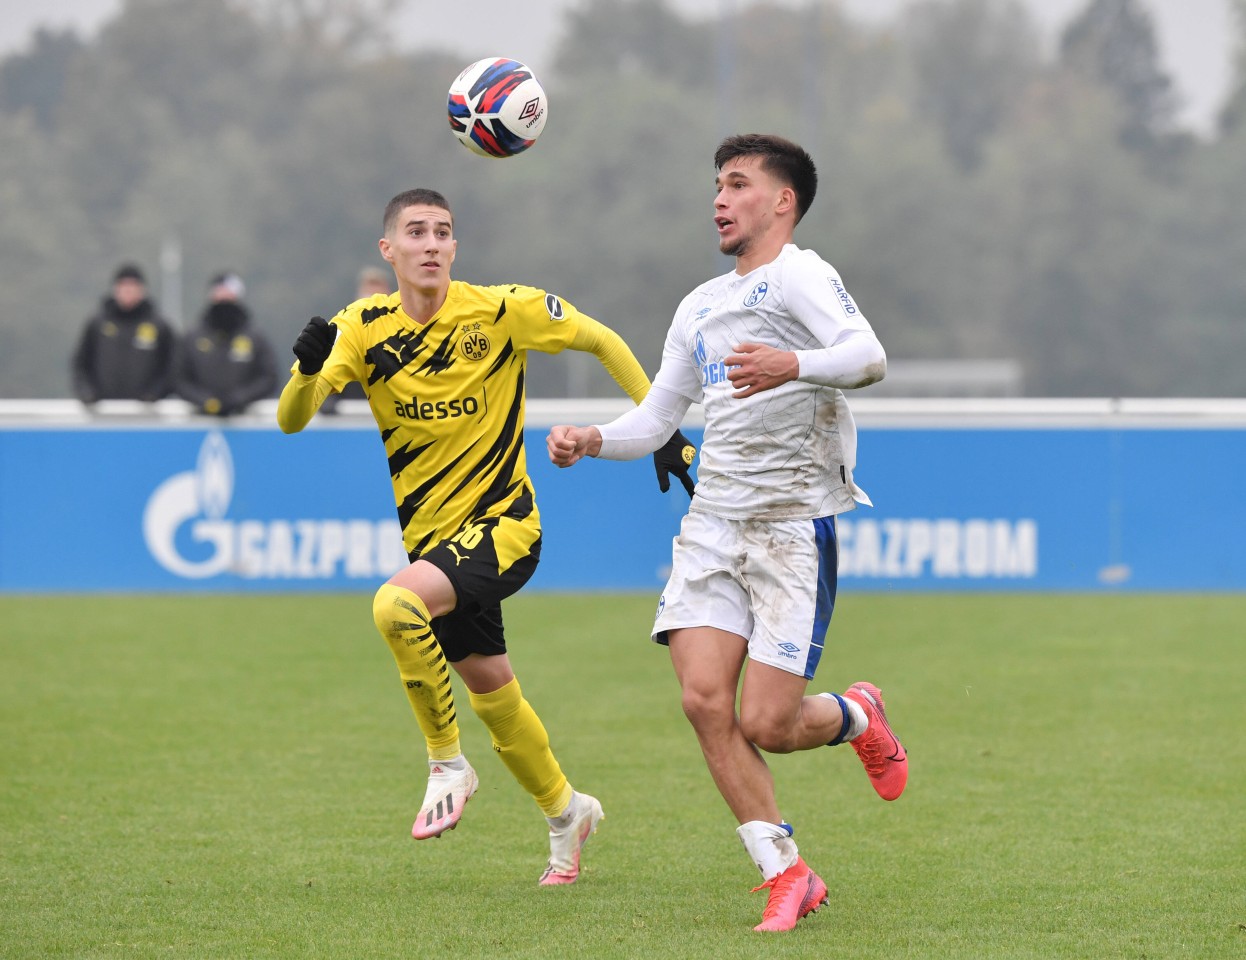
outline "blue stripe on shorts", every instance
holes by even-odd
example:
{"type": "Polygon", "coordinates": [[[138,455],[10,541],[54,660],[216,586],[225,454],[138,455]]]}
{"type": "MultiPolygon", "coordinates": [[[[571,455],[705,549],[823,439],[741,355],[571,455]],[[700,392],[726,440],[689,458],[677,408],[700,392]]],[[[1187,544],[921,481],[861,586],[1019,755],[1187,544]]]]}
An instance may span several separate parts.
{"type": "Polygon", "coordinates": [[[837,575],[838,553],[836,528],[834,516],[814,519],[816,552],[819,557],[815,614],[810,644],[810,650],[803,677],[808,680],[812,680],[822,653],[825,639],[833,613],[837,588],[837,575]]]}

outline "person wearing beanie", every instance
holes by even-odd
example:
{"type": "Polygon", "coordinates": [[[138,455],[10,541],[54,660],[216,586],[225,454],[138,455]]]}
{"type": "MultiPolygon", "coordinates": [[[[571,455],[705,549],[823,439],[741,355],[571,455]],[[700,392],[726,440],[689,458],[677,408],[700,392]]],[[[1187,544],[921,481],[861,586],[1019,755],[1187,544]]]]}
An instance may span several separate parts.
{"type": "Polygon", "coordinates": [[[86,321],[71,361],[72,386],[75,396],[88,406],[100,400],[129,399],[153,402],[170,394],[172,390],[176,336],[170,323],[158,313],[148,295],[144,274],[138,266],[127,262],[114,272],[110,294],[103,299],[97,312],[86,321]]]}
{"type": "Polygon", "coordinates": [[[264,335],[252,326],[250,312],[243,302],[245,284],[235,272],[223,272],[213,277],[209,284],[208,301],[197,328],[185,335],[178,367],[177,389],[179,394],[194,405],[200,413],[217,416],[229,416],[241,413],[255,400],[273,395],[277,382],[275,357],[270,343],[264,335]]]}

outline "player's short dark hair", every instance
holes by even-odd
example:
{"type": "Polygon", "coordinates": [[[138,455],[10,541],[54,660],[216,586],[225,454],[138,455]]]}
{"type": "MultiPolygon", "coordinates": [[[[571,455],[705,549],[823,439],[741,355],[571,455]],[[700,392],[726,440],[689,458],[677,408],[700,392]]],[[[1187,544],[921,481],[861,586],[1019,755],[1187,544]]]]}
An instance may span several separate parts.
{"type": "Polygon", "coordinates": [[[792,188],[796,196],[797,211],[796,222],[800,221],[813,202],[817,188],[817,173],[815,164],[809,153],[796,143],[775,135],[767,134],[742,134],[726,137],[718,147],[714,155],[715,171],[719,170],[730,161],[743,156],[755,156],[760,158],[762,168],[792,188]]]}
{"type": "Polygon", "coordinates": [[[431,189],[417,188],[401,192],[391,199],[386,206],[383,217],[383,234],[388,234],[402,210],[409,206],[422,205],[438,207],[446,210],[450,214],[451,224],[453,224],[453,216],[449,203],[441,193],[431,189]]]}

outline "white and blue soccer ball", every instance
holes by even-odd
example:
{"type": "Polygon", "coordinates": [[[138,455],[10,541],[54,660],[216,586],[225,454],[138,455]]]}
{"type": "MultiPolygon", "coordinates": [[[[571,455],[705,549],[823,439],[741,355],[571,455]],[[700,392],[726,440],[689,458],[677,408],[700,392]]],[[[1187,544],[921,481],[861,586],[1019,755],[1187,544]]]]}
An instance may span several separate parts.
{"type": "Polygon", "coordinates": [[[480,155],[497,158],[511,157],[523,152],[533,145],[543,130],[548,116],[548,100],[542,85],[528,66],[516,60],[504,58],[486,58],[473,63],[463,70],[450,86],[448,100],[448,118],[453,133],[467,148],[480,155]]]}

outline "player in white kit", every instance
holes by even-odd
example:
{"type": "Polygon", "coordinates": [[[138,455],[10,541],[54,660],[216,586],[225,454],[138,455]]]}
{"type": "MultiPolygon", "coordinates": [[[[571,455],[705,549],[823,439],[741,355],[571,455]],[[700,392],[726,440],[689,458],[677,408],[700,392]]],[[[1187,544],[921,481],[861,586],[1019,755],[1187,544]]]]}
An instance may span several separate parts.
{"type": "Polygon", "coordinates": [[[664,445],[693,401],[702,403],[706,423],[695,495],[674,544],[672,572],[659,603],[653,638],[667,644],[682,691],[682,701],[716,785],[740,825],[737,833],[762,874],[770,895],[759,930],[787,930],[828,900],[826,884],[806,865],[778,808],[772,775],[760,751],[780,754],[851,741],[880,797],[895,800],[907,783],[907,755],[888,724],[879,688],[868,682],[853,683],[844,693],[805,694],[820,658],[835,599],[837,552],[834,516],[870,501],[854,481],[856,429],[841,389],[865,387],[885,376],[885,351],[832,266],[792,242],[793,230],[815,197],[817,177],[813,161],[801,147],[776,136],[751,134],[726,138],[716,152],[715,222],[722,252],[736,258],[736,269],[699,286],[681,302],[668,332],[660,370],[642,404],[606,425],[553,427],[547,442],[552,463],[568,467],[586,455],[614,460],[638,458],[664,445]]]}

